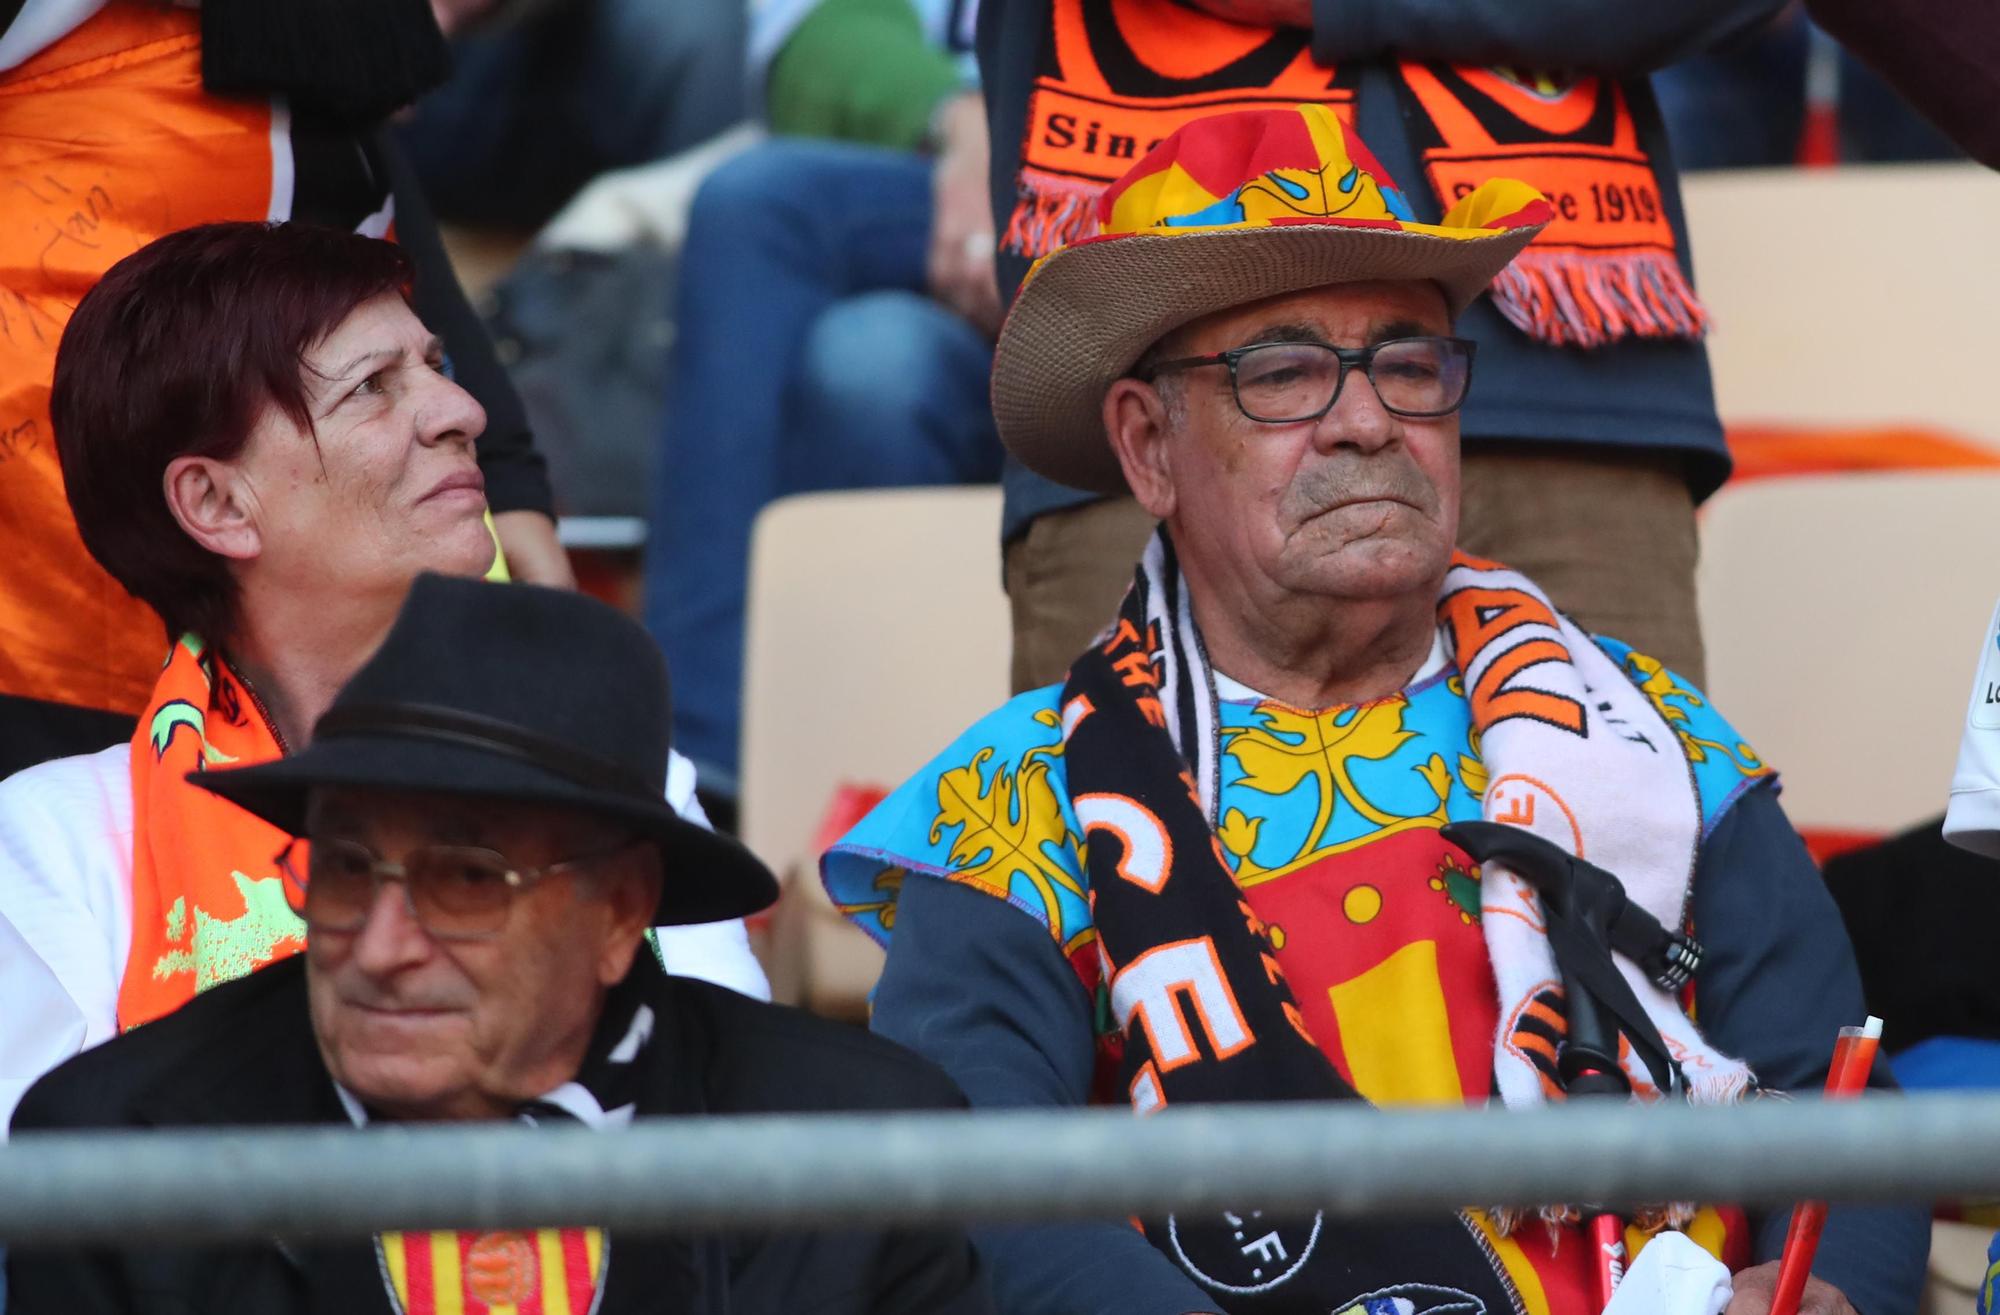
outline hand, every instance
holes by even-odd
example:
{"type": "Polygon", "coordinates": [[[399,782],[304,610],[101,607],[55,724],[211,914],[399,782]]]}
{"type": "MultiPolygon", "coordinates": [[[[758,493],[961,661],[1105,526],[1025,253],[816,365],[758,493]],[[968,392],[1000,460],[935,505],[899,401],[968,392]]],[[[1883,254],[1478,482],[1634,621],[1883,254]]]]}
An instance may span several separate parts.
{"type": "Polygon", "coordinates": [[[989,180],[989,147],[983,103],[977,93],[963,93],[946,104],[938,114],[939,148],[933,172],[934,214],[927,263],[928,284],[935,300],[957,312],[990,337],[997,336],[1001,318],[995,263],[996,248],[989,180]]]}
{"type": "Polygon", "coordinates": [[[1214,17],[1244,25],[1266,27],[1312,27],[1311,0],[1189,0],[1194,7],[1214,17]]]}
{"type": "Polygon", "coordinates": [[[507,559],[510,574],[515,581],[575,590],[577,581],[566,553],[557,540],[554,521],[539,511],[518,510],[496,513],[493,518],[495,529],[507,559]]]}
{"type": "Polygon", "coordinates": [[[468,26],[486,15],[496,5],[496,0],[431,0],[431,8],[441,30],[447,37],[456,35],[468,26]]]}
{"type": "MultiPolygon", "coordinates": [[[[1742,1271],[1733,1276],[1733,1296],[1723,1315],[1767,1315],[1774,1297],[1781,1263],[1772,1261],[1742,1271]]],[[[1800,1315],[1859,1315],[1838,1288],[1809,1275],[1799,1305],[1800,1315]]]]}

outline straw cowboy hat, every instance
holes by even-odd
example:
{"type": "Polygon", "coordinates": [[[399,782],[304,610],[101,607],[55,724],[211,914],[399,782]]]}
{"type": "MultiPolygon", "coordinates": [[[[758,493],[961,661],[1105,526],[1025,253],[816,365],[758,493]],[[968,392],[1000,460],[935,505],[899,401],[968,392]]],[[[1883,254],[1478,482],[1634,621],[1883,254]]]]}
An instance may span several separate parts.
{"type": "Polygon", "coordinates": [[[311,789],[345,786],[458,794],[565,807],[617,821],[660,847],[665,872],[655,925],[702,923],[746,916],[770,905],[778,895],[774,876],[746,848],[680,817],[664,798],[671,720],[667,669],[645,630],[613,608],[579,593],[426,574],[418,577],[382,646],[340,692],[316,725],[312,744],[297,754],[258,766],[193,773],[189,780],[296,836],[303,833],[311,789]]]}
{"type": "Polygon", "coordinates": [[[1492,179],[1456,203],[1439,224],[1421,224],[1364,144],[1321,104],[1211,116],[1188,123],[1160,143],[1104,194],[1098,204],[1100,233],[1050,253],[1031,269],[1004,324],[995,355],[991,394],[1001,440],[1027,467],[1059,483],[1092,492],[1122,493],[1127,485],[1102,428],[1101,407],[1105,393],[1163,334],[1215,311],[1317,286],[1371,280],[1429,280],[1439,285],[1456,317],[1553,217],[1547,199],[1524,182],[1492,179]]]}

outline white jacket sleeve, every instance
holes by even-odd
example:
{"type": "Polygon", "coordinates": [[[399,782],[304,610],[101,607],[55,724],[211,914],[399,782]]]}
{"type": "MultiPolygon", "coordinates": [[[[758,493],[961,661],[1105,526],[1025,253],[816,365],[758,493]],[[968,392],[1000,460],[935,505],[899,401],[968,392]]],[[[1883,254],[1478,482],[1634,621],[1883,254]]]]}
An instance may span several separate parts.
{"type": "MultiPolygon", "coordinates": [[[[761,965],[752,952],[743,920],[735,919],[722,922],[657,928],[655,932],[666,970],[671,974],[702,979],[760,1000],[770,1000],[770,986],[761,965]]],[[[712,830],[695,794],[696,775],[693,764],[676,752],[670,754],[666,791],[667,802],[684,818],[712,830]]]]}
{"type": "Polygon", "coordinates": [[[1996,608],[1983,637],[1943,830],[1946,838],[1963,849],[2000,858],[2000,606],[1996,608]]]}
{"type": "Polygon", "coordinates": [[[128,745],[117,745],[100,753],[55,760],[18,772],[0,783],[0,1127],[24,1091],[38,1076],[81,1050],[115,1036],[117,995],[130,940],[131,801],[128,745]]]}
{"type": "Polygon", "coordinates": [[[37,1078],[82,1050],[86,1024],[81,1011],[39,955],[5,917],[0,917],[0,1000],[6,1003],[0,1010],[0,1141],[18,1101],[37,1078]]]}

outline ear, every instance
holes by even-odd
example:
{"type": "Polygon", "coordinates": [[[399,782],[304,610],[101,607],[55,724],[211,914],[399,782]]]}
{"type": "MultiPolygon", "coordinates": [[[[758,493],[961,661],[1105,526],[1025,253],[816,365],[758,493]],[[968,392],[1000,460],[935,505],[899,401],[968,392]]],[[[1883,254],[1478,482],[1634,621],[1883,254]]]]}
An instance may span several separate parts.
{"type": "Polygon", "coordinates": [[[1168,443],[1174,427],[1166,404],[1155,385],[1128,377],[1113,382],[1103,402],[1103,421],[1107,437],[1119,461],[1128,484],[1139,503],[1155,518],[1166,521],[1176,508],[1168,443]]]}
{"type": "Polygon", "coordinates": [[[261,553],[261,533],[257,523],[254,498],[234,467],[209,457],[185,456],[171,460],[163,475],[163,492],[170,512],[185,533],[203,548],[225,559],[248,561],[261,553]]]}
{"type": "Polygon", "coordinates": [[[598,964],[598,979],[604,987],[614,986],[626,976],[657,911],[663,877],[659,855],[648,846],[620,864],[617,870],[605,874],[604,895],[609,905],[609,916],[598,964]]]}

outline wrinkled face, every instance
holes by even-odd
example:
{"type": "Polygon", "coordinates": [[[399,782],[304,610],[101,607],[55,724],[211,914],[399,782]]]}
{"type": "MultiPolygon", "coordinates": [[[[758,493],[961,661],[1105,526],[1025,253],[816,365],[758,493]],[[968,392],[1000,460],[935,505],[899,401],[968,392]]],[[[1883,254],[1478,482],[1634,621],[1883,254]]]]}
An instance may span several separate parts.
{"type": "Polygon", "coordinates": [[[274,581],[298,590],[399,591],[424,570],[475,576],[490,567],[495,547],[483,521],[487,502],[473,447],[487,420],[478,402],[441,373],[442,347],[398,296],[388,293],[365,302],[306,354],[304,380],[314,433],[307,433],[276,406],[267,406],[232,468],[239,490],[252,509],[258,532],[257,569],[274,581]]]}
{"type": "MultiPolygon", "coordinates": [[[[625,977],[655,907],[659,880],[642,847],[629,846],[612,858],[551,875],[515,894],[504,925],[488,940],[447,940],[432,936],[413,919],[401,881],[383,881],[361,928],[345,933],[308,928],[307,971],[311,1018],[321,1052],[332,1076],[372,1108],[400,1119],[497,1119],[575,1076],[599,1015],[604,991],[625,977]]],[[[603,825],[571,812],[512,803],[385,791],[316,790],[308,820],[309,836],[358,842],[383,859],[401,862],[418,845],[470,845],[494,850],[523,871],[607,849],[603,825]]]]}
{"type": "MultiPolygon", "coordinates": [[[[1386,411],[1364,371],[1350,367],[1332,410],[1318,419],[1273,425],[1248,419],[1234,401],[1228,370],[1218,364],[1162,376],[1167,419],[1154,474],[1126,469],[1142,502],[1169,522],[1190,575],[1259,593],[1320,596],[1330,599],[1386,599],[1416,592],[1431,596],[1448,565],[1456,535],[1459,503],[1457,414],[1431,419],[1402,418],[1386,411]]],[[[1427,282],[1342,284],[1233,308],[1187,325],[1163,344],[1165,357],[1205,355],[1259,342],[1301,340],[1361,348],[1394,338],[1451,333],[1446,305],[1438,288],[1427,282]]]]}

